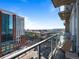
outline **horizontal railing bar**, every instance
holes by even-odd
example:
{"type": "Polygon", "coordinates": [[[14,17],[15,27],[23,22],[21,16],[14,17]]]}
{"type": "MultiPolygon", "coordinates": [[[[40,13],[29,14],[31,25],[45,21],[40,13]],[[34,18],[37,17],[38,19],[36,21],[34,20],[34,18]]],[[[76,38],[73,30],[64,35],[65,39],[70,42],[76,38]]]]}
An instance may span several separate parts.
{"type": "Polygon", "coordinates": [[[7,56],[7,55],[2,58],[4,59],[13,59],[17,57],[30,50],[39,45],[40,45],[50,39],[58,35],[56,34],[55,34],[51,36],[46,39],[39,42],[31,46],[20,50],[15,53],[13,53],[7,56]]]}

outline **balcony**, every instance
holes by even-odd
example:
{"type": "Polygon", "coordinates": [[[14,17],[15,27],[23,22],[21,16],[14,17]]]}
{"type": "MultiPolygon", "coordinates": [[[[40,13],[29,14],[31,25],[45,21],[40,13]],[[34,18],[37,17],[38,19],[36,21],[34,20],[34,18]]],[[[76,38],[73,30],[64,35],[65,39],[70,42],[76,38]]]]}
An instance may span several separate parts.
{"type": "MultiPolygon", "coordinates": [[[[22,59],[52,59],[52,56],[57,52],[58,48],[59,48],[63,47],[63,49],[65,49],[68,47],[65,48],[65,44],[64,47],[63,46],[64,41],[63,38],[65,38],[58,33],[57,34],[55,34],[37,43],[29,47],[25,47],[16,51],[6,55],[0,58],[5,59],[19,59],[17,58],[22,59]],[[59,39],[60,38],[62,39],[59,39]]],[[[67,43],[68,45],[68,42],[67,43]]],[[[69,48],[69,45],[68,46],[69,48]]]]}
{"type": "Polygon", "coordinates": [[[18,50],[8,54],[0,58],[5,59],[16,59],[14,58],[27,59],[35,58],[38,59],[36,58],[41,59],[43,58],[48,59],[51,55],[50,51],[51,52],[53,52],[53,51],[55,47],[57,43],[58,45],[59,40],[59,36],[60,38],[59,34],[55,34],[37,43],[32,45],[33,46],[25,47],[24,47],[18,50]],[[50,54],[50,55],[49,56],[49,54],[50,54]]]}
{"type": "Polygon", "coordinates": [[[72,0],[52,0],[52,4],[53,3],[55,7],[59,7],[63,5],[68,5],[72,3],[74,1],[72,0]]]}
{"type": "MultiPolygon", "coordinates": [[[[3,59],[53,59],[53,57],[55,54],[56,52],[57,54],[58,49],[62,48],[66,50],[69,50],[70,48],[70,42],[69,41],[65,41],[64,38],[64,36],[63,35],[59,35],[58,33],[56,34],[55,34],[37,43],[32,45],[32,46],[22,48],[18,50],[8,54],[0,58],[3,59]],[[59,40],[59,38],[60,38],[60,39],[59,40]]],[[[77,59],[79,58],[78,56],[77,58],[77,55],[73,53],[66,53],[66,57],[69,58],[74,59],[72,58],[77,59]]],[[[60,58],[59,57],[59,59],[60,59],[60,58]]]]}
{"type": "Polygon", "coordinates": [[[59,12],[59,15],[62,20],[69,20],[71,13],[72,12],[61,11],[63,12],[59,12]]]}

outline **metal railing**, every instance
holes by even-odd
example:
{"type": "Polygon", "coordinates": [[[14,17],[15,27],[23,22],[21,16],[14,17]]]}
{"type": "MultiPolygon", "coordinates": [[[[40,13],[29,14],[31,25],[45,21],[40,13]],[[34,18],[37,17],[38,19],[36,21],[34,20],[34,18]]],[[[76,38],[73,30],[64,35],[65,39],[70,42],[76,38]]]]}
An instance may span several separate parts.
{"type": "Polygon", "coordinates": [[[64,39],[64,35],[62,35],[61,34],[60,39],[63,39],[58,41],[60,42],[57,42],[57,43],[53,51],[53,53],[52,51],[49,55],[49,59],[53,59],[53,57],[58,50],[58,49],[62,48],[62,47],[64,44],[65,40],[64,39]]]}
{"type": "MultiPolygon", "coordinates": [[[[4,59],[20,59],[27,54],[26,52],[30,51],[32,49],[36,48],[37,46],[38,56],[36,59],[41,59],[41,53],[40,52],[42,44],[48,41],[49,41],[51,45],[50,44],[50,49],[51,51],[49,52],[53,52],[54,47],[52,46],[53,44],[53,38],[55,41],[55,37],[59,36],[59,32],[58,34],[55,34],[39,42],[29,47],[25,48],[23,48],[10,54],[2,57],[4,59]],[[22,56],[20,55],[25,54],[22,56]],[[20,58],[20,56],[21,56],[21,57],[20,58]]],[[[55,44],[56,46],[56,43],[55,44]]],[[[27,59],[27,58],[26,57],[26,59],[27,59]]],[[[48,59],[48,58],[47,57],[47,59],[48,59]]]]}

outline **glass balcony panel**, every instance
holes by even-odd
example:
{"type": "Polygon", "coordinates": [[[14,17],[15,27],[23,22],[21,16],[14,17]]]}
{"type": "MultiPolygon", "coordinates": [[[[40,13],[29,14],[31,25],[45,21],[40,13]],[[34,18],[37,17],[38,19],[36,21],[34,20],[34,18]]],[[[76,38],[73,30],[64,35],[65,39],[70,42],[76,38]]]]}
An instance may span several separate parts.
{"type": "Polygon", "coordinates": [[[72,10],[72,5],[63,5],[65,6],[60,6],[59,9],[60,12],[64,11],[69,12],[73,11],[72,10]]]}
{"type": "Polygon", "coordinates": [[[62,11],[64,12],[59,12],[59,15],[62,20],[69,20],[70,16],[71,13],[69,12],[62,11]]]}
{"type": "Polygon", "coordinates": [[[64,11],[65,10],[65,6],[60,6],[59,11],[64,11]]]}

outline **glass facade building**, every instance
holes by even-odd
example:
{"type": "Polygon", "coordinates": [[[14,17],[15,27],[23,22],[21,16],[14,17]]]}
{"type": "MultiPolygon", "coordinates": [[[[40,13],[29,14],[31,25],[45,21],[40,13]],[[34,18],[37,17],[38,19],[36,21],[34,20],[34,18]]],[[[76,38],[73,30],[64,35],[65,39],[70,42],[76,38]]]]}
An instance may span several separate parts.
{"type": "Polygon", "coordinates": [[[9,12],[8,12],[5,10],[0,10],[0,56],[4,55],[11,52],[20,48],[21,46],[19,42],[20,40],[20,36],[23,35],[24,35],[24,18],[17,15],[13,13],[9,12]],[[17,39],[18,36],[19,39],[17,39]],[[19,32],[19,33],[18,34],[18,32],[19,32]]]}
{"type": "Polygon", "coordinates": [[[1,37],[2,42],[3,42],[7,41],[12,40],[12,35],[13,23],[12,16],[11,16],[7,14],[2,13],[1,17],[2,15],[2,39],[1,37]]]}

